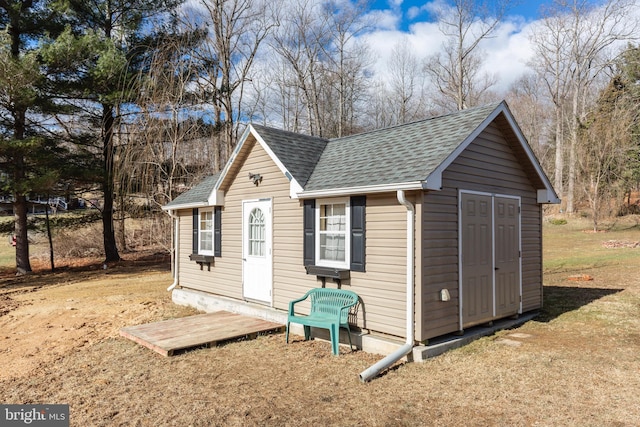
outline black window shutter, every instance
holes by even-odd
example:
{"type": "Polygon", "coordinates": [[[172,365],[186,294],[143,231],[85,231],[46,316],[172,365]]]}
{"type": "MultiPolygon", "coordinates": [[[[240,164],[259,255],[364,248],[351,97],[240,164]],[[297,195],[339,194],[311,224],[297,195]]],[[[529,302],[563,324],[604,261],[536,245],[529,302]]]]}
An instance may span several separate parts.
{"type": "Polygon", "coordinates": [[[197,255],[199,246],[198,238],[199,236],[198,232],[199,226],[199,212],[197,208],[192,209],[192,253],[197,255]]]}
{"type": "Polygon", "coordinates": [[[365,211],[366,205],[366,196],[355,196],[350,199],[351,223],[351,257],[350,270],[354,271],[365,272],[365,261],[366,239],[365,227],[366,215],[365,211]]]}
{"type": "Polygon", "coordinates": [[[214,257],[221,257],[221,241],[222,243],[221,234],[221,211],[222,209],[220,206],[214,207],[214,257]]]}
{"type": "Polygon", "coordinates": [[[304,233],[303,252],[304,266],[310,266],[315,265],[315,200],[304,200],[303,223],[304,233]]]}

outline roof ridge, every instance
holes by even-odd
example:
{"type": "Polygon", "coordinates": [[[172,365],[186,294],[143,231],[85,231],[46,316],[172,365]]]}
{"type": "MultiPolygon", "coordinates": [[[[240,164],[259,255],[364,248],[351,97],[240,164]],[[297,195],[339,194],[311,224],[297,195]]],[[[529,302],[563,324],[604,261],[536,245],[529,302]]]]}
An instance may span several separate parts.
{"type": "Polygon", "coordinates": [[[307,134],[283,129],[271,126],[261,124],[251,123],[249,124],[255,128],[259,127],[264,129],[271,130],[291,135],[292,136],[310,138],[321,140],[327,142],[331,140],[328,138],[312,135],[307,134]]]}
{"type": "Polygon", "coordinates": [[[496,102],[455,111],[417,120],[410,122],[397,124],[349,135],[341,137],[331,138],[327,140],[330,142],[335,142],[354,137],[359,137],[365,135],[386,131],[401,127],[415,125],[438,119],[440,119],[459,114],[467,114],[477,110],[490,108],[495,109],[503,102],[496,102]]]}

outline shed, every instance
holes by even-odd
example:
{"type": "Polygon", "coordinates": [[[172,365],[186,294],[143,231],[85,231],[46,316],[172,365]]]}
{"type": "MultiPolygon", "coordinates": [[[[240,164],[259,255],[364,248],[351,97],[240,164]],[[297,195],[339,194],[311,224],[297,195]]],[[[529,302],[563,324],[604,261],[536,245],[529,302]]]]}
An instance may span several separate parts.
{"type": "Polygon", "coordinates": [[[209,301],[217,301],[213,306],[260,308],[265,317],[272,320],[286,314],[288,302],[314,287],[341,287],[358,293],[361,302],[351,324],[365,336],[419,342],[542,307],[542,205],[560,201],[504,101],[411,123],[336,139],[318,138],[253,124],[247,127],[224,169],[162,207],[175,219],[173,300],[207,309],[209,301]]]}

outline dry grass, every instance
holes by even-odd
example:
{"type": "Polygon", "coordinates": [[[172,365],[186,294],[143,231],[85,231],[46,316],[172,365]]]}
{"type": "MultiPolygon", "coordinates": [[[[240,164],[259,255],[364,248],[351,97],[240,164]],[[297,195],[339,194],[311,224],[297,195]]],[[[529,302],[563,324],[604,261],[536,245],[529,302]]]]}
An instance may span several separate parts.
{"type": "Polygon", "coordinates": [[[9,279],[0,282],[0,294],[15,304],[0,320],[0,354],[8,369],[0,372],[0,401],[7,403],[70,403],[72,425],[110,426],[124,425],[227,426],[280,425],[410,426],[636,426],[640,417],[637,393],[640,387],[640,248],[603,248],[603,240],[640,240],[640,230],[622,225],[602,235],[581,232],[590,225],[570,220],[567,226],[546,226],[546,305],[541,317],[515,330],[504,331],[420,364],[400,364],[368,384],[360,384],[357,374],[378,360],[379,356],[342,349],[340,357],[331,357],[329,343],[296,339],[287,347],[281,334],[261,336],[251,341],[236,341],[216,348],[194,350],[168,359],[117,336],[119,327],[188,314],[188,310],[172,305],[165,290],[171,275],[150,263],[138,267],[134,262],[105,271],[87,269],[39,276],[27,283],[9,279]],[[568,281],[568,275],[588,274],[595,279],[587,282],[568,281]]]}

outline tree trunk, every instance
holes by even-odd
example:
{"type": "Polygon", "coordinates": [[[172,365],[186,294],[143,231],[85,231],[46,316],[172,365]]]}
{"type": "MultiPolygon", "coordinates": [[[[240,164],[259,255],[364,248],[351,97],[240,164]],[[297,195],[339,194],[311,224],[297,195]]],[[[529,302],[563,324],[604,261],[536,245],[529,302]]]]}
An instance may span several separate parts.
{"type": "Polygon", "coordinates": [[[115,262],[121,259],[119,255],[115,237],[114,218],[114,156],[115,152],[113,139],[114,119],[114,106],[107,104],[103,104],[103,181],[102,183],[104,202],[102,213],[103,232],[103,236],[105,256],[105,262],[115,262]]]}
{"type": "MultiPolygon", "coordinates": [[[[13,175],[14,186],[19,188],[14,190],[14,202],[13,206],[14,210],[15,223],[14,227],[16,243],[16,267],[18,275],[28,274],[32,271],[29,259],[29,246],[27,230],[27,200],[23,189],[20,189],[20,183],[24,182],[26,171],[25,160],[21,148],[17,148],[14,154],[15,169],[13,175]]],[[[11,43],[11,57],[16,61],[20,61],[20,52],[22,29],[20,25],[21,23],[18,15],[12,15],[10,24],[8,27],[11,43]]],[[[13,114],[14,121],[13,126],[13,136],[15,140],[23,140],[25,136],[27,107],[17,102],[14,105],[15,110],[13,114]]],[[[20,12],[26,12],[32,5],[30,0],[19,2],[20,12]]]]}
{"type": "Polygon", "coordinates": [[[117,203],[118,211],[117,217],[116,236],[117,240],[116,245],[122,250],[126,253],[128,249],[126,242],[126,231],[125,226],[126,212],[125,199],[122,191],[118,198],[118,205],[117,203]]]}
{"type": "Polygon", "coordinates": [[[29,259],[29,247],[27,229],[27,203],[26,196],[18,194],[14,194],[15,200],[13,205],[14,209],[16,245],[15,247],[16,253],[16,259],[17,275],[29,274],[32,271],[29,259]]]}
{"type": "Polygon", "coordinates": [[[554,182],[555,189],[563,200],[563,204],[567,202],[564,199],[564,183],[563,179],[564,165],[564,147],[562,127],[562,108],[559,104],[555,104],[555,111],[556,128],[555,133],[555,159],[554,182]]]}

